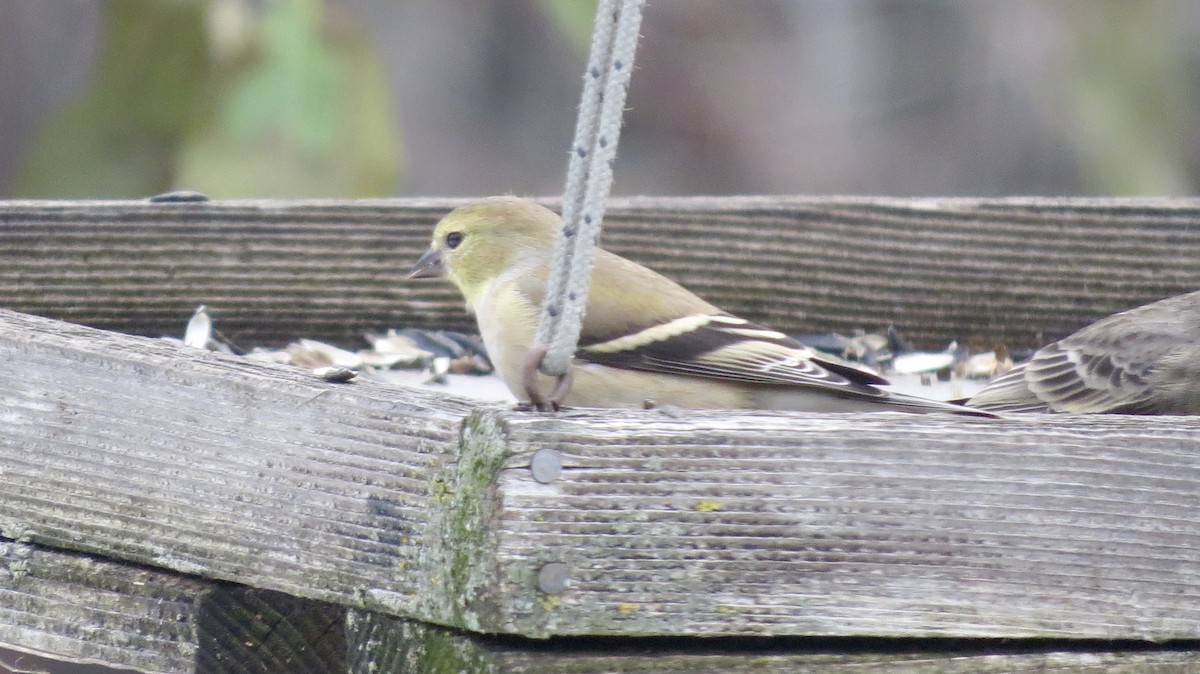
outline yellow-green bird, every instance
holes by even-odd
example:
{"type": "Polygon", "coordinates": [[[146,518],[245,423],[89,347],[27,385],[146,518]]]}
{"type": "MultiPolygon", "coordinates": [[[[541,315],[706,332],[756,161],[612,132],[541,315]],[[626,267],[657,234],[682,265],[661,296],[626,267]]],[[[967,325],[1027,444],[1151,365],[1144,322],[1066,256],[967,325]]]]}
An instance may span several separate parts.
{"type": "MultiPolygon", "coordinates": [[[[570,389],[559,403],[581,407],[640,408],[648,404],[695,408],[752,408],[825,412],[875,411],[940,412],[992,416],[966,407],[900,394],[880,388],[887,380],[845,362],[818,353],[783,334],[724,312],[676,283],[640,264],[597,248],[579,345],[573,360],[570,389]]],[[[488,198],[456,208],[435,225],[431,247],[416,264],[409,278],[447,277],[459,289],[476,318],[483,341],[499,375],[518,399],[530,399],[526,377],[537,377],[540,390],[549,390],[554,381],[527,366],[539,319],[560,220],[558,215],[533,201],[507,196],[488,198]]]]}

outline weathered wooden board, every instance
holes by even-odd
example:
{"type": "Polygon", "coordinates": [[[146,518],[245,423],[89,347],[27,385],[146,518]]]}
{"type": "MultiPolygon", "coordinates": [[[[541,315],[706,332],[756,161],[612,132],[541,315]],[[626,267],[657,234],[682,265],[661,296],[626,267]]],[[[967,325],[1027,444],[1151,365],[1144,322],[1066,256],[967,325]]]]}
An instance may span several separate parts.
{"type": "Polygon", "coordinates": [[[472,513],[491,536],[469,579],[479,598],[469,605],[474,627],[530,634],[775,634],[986,637],[1180,639],[1200,635],[1200,418],[1033,417],[1009,420],[967,420],[943,415],[907,416],[902,414],[816,415],[688,413],[681,416],[580,412],[552,418],[510,412],[477,418],[466,430],[464,454],[499,467],[493,508],[472,513]],[[561,455],[562,474],[547,484],[533,478],[530,458],[541,449],[561,455]],[[568,579],[558,595],[537,592],[539,574],[550,563],[568,579]]]}
{"type": "Polygon", "coordinates": [[[298,368],[272,365],[0,310],[0,434],[0,535],[48,546],[97,553],[142,564],[314,598],[355,604],[382,587],[402,614],[418,614],[415,604],[443,536],[429,527],[444,490],[443,467],[457,461],[459,428],[470,404],[420,390],[366,382],[330,384],[298,368]]]}
{"type": "Polygon", "coordinates": [[[561,639],[549,641],[474,635],[227,583],[209,581],[3,539],[0,543],[0,648],[13,647],[38,656],[37,665],[0,658],[0,672],[10,663],[25,671],[59,671],[52,662],[88,663],[161,674],[335,674],[367,674],[453,672],[461,674],[644,672],[648,674],[690,674],[736,672],[1018,672],[1050,670],[1072,674],[1111,672],[1190,672],[1200,663],[1200,653],[1181,644],[1164,651],[1137,644],[905,641],[791,639],[561,639]]]}
{"type": "Polygon", "coordinates": [[[185,577],[166,572],[0,539],[0,645],[59,661],[98,664],[164,674],[233,674],[240,671],[279,674],[324,674],[344,670],[346,652],[344,607],[303,600],[279,593],[185,577]]]}
{"type": "Polygon", "coordinates": [[[335,386],[298,371],[0,310],[0,535],[480,631],[530,635],[780,635],[1138,639],[1200,639],[1200,418],[1038,417],[998,420],[879,413],[823,417],[799,414],[581,411],[555,416],[471,406],[463,401],[366,381],[335,386]],[[556,451],[563,469],[531,476],[538,450],[556,451]]]}
{"type": "MultiPolygon", "coordinates": [[[[1040,346],[1104,315],[1200,287],[1200,199],[933,199],[738,197],[734,198],[649,198],[614,200],[605,224],[603,245],[666,273],[725,309],[789,332],[877,330],[894,323],[920,346],[942,348],[951,338],[977,346],[1040,346]]],[[[266,201],[153,204],[146,202],[0,202],[0,307],[138,334],[178,334],[196,304],[208,304],[224,333],[246,345],[273,344],[305,336],[359,345],[363,330],[391,327],[475,328],[460,299],[445,283],[405,281],[405,273],[428,244],[432,223],[461,200],[410,199],[382,201],[266,201]]]]}
{"type": "Polygon", "coordinates": [[[377,672],[455,672],[459,674],[605,674],[618,673],[667,674],[793,674],[816,673],[941,674],[1025,674],[1029,672],[1054,672],[1060,674],[1185,674],[1200,670],[1200,650],[1187,650],[1187,645],[1164,649],[1149,649],[1129,644],[1090,644],[1086,647],[1064,643],[975,641],[958,642],[932,641],[808,639],[568,639],[540,643],[517,639],[499,639],[469,635],[424,624],[352,610],[348,618],[348,647],[351,674],[373,674],[377,672]]]}

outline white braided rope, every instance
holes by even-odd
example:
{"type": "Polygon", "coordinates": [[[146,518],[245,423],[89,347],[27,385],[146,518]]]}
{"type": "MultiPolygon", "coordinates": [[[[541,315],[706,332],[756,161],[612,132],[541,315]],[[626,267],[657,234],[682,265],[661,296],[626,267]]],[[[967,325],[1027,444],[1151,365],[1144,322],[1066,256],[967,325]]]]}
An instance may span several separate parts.
{"type": "Polygon", "coordinates": [[[589,288],[593,255],[613,177],[612,169],[619,138],[627,89],[630,80],[645,0],[619,0],[600,0],[593,29],[593,38],[569,164],[562,211],[563,225],[557,240],[541,316],[534,343],[549,346],[540,368],[547,375],[557,376],[566,373],[578,341],[589,288]]]}

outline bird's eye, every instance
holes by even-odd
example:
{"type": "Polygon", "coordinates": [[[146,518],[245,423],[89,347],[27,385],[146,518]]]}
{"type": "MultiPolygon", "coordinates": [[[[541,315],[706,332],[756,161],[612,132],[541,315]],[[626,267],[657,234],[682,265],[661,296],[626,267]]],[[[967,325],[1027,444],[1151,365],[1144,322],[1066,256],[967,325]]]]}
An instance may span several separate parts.
{"type": "Polygon", "coordinates": [[[461,243],[463,239],[463,233],[455,231],[447,234],[445,238],[446,245],[451,249],[457,248],[461,243]]]}

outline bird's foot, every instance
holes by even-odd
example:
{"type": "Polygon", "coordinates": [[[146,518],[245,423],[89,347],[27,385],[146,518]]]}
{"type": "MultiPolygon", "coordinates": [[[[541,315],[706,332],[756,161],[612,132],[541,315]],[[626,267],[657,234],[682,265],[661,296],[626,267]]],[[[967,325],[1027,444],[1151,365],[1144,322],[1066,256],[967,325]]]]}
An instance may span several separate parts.
{"type": "Polygon", "coordinates": [[[549,397],[545,396],[541,391],[538,380],[538,376],[540,365],[548,350],[548,345],[535,345],[530,349],[525,358],[522,370],[522,384],[530,405],[532,409],[543,412],[554,412],[562,409],[562,404],[570,390],[573,380],[570,368],[563,374],[556,377],[554,386],[549,397]]]}

